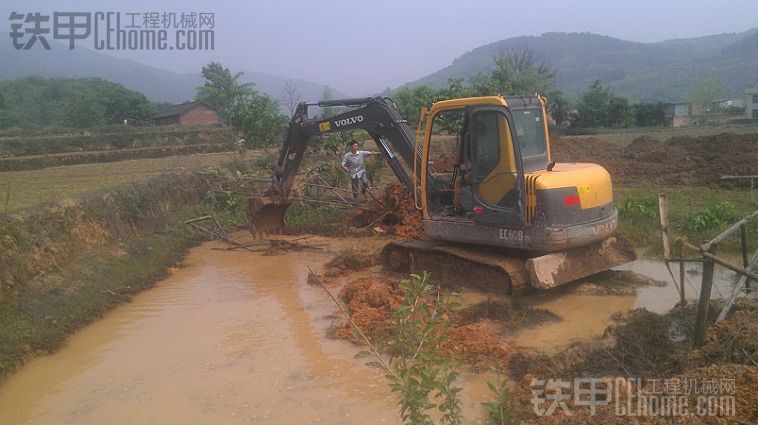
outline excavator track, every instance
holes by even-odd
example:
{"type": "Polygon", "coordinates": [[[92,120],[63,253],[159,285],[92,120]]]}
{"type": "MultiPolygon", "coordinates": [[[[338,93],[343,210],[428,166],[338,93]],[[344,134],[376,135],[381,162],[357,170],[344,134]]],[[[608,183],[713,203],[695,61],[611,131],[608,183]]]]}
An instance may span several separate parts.
{"type": "Polygon", "coordinates": [[[392,241],[383,248],[381,255],[384,267],[389,270],[404,273],[419,273],[429,270],[434,278],[449,284],[470,286],[489,291],[513,294],[530,287],[538,289],[548,289],[568,283],[634,260],[635,256],[633,249],[626,243],[611,237],[600,242],[564,251],[532,256],[490,248],[433,241],[410,240],[392,241]]]}

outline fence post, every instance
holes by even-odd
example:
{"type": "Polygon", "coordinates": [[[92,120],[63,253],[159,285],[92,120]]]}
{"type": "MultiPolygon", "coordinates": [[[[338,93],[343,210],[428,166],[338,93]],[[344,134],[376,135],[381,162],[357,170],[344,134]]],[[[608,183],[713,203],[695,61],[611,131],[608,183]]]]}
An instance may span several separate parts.
{"type": "MultiPolygon", "coordinates": [[[[746,224],[743,224],[740,228],[740,236],[742,253],[743,261],[743,268],[750,270],[750,264],[748,261],[747,245],[746,224]]],[[[746,292],[749,293],[751,289],[751,279],[747,278],[745,289],[746,292]]]]}
{"type": "Polygon", "coordinates": [[[684,251],[684,245],[683,241],[679,240],[679,255],[680,259],[679,270],[680,285],[678,289],[680,293],[680,306],[686,306],[685,286],[684,288],[685,280],[685,274],[684,251]]]}
{"type": "Polygon", "coordinates": [[[694,348],[697,348],[703,345],[705,337],[706,327],[707,320],[714,273],[714,262],[708,258],[704,257],[702,281],[699,301],[698,302],[697,314],[695,326],[694,344],[694,348]]]}

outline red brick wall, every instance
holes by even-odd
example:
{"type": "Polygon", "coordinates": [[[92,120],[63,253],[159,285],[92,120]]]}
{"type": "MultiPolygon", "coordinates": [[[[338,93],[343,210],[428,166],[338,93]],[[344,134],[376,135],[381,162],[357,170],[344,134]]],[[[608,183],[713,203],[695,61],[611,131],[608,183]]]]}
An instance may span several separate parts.
{"type": "Polygon", "coordinates": [[[202,104],[199,104],[189,110],[181,114],[179,123],[182,125],[210,125],[217,124],[219,121],[218,115],[216,111],[202,104]]]}

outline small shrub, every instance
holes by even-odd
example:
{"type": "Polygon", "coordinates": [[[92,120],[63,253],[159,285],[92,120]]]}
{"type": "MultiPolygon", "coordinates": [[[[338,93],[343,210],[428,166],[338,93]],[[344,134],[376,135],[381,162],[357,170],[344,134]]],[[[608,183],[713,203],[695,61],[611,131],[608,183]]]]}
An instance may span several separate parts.
{"type": "Polygon", "coordinates": [[[426,271],[423,275],[411,275],[411,280],[402,281],[401,286],[405,296],[402,303],[392,314],[391,336],[387,346],[394,361],[391,367],[393,373],[388,375],[391,389],[400,396],[400,410],[403,421],[408,424],[433,424],[428,411],[436,408],[441,413],[440,424],[462,424],[461,400],[459,396],[461,388],[454,385],[458,375],[455,369],[456,362],[443,353],[442,344],[447,339],[445,329],[448,322],[442,318],[458,305],[447,296],[438,295],[434,301],[427,301],[423,298],[430,295],[434,288],[428,281],[429,275],[426,271]],[[432,400],[440,400],[437,404],[432,400]]]}
{"type": "Polygon", "coordinates": [[[278,151],[270,149],[266,149],[260,154],[252,160],[253,171],[260,170],[271,170],[273,166],[277,163],[278,157],[278,151]]]}
{"type": "Polygon", "coordinates": [[[711,205],[702,210],[692,212],[684,218],[680,226],[683,230],[699,234],[703,234],[735,222],[740,219],[740,215],[736,211],[734,205],[726,201],[722,201],[711,205]]]}
{"type": "Polygon", "coordinates": [[[512,408],[509,403],[510,399],[510,393],[508,387],[508,381],[505,377],[501,381],[494,383],[490,381],[487,382],[487,386],[494,395],[494,401],[480,403],[486,410],[491,422],[497,425],[506,425],[514,423],[514,413],[512,408]]]}
{"type": "Polygon", "coordinates": [[[621,217],[651,219],[657,217],[657,206],[656,201],[650,199],[634,198],[626,198],[617,205],[618,212],[621,217]]]}

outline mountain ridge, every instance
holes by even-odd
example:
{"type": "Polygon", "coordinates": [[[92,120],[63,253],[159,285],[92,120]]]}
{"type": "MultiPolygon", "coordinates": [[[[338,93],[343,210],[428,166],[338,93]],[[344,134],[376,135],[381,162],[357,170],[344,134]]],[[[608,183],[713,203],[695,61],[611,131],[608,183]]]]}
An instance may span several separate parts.
{"type": "MultiPolygon", "coordinates": [[[[51,41],[52,49],[46,50],[35,47],[27,51],[13,49],[10,44],[0,43],[0,56],[16,60],[6,60],[0,71],[0,79],[10,79],[36,75],[48,78],[57,77],[66,78],[97,77],[121,84],[130,89],[141,92],[154,101],[165,101],[173,103],[181,103],[194,98],[196,88],[204,83],[201,73],[179,73],[156,67],[129,59],[118,58],[83,47],[68,50],[67,46],[51,41]]],[[[284,96],[282,87],[287,80],[293,81],[304,100],[319,100],[326,85],[301,79],[250,71],[243,71],[241,82],[254,82],[257,90],[281,101],[284,96]]],[[[339,90],[332,88],[335,96],[345,96],[339,90]]]]}
{"type": "Polygon", "coordinates": [[[437,71],[405,84],[409,88],[425,84],[435,87],[446,87],[448,78],[469,78],[479,73],[485,73],[494,67],[493,55],[508,49],[530,48],[539,57],[557,70],[556,88],[564,90],[571,98],[575,98],[596,80],[600,80],[614,91],[635,101],[678,100],[685,98],[694,80],[703,73],[719,77],[728,96],[742,96],[745,89],[758,85],[758,27],[741,33],[727,33],[688,38],[680,38],[651,43],[636,42],[587,32],[547,32],[537,36],[518,36],[489,43],[470,50],[454,59],[451,64],[437,71]]]}

